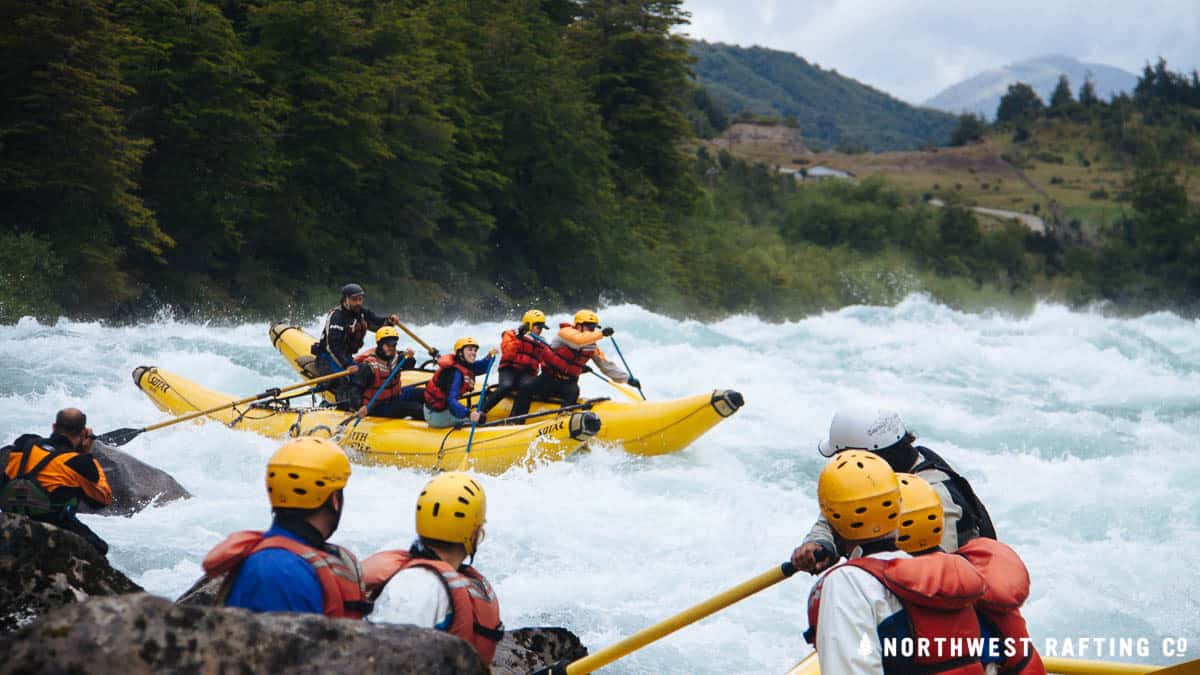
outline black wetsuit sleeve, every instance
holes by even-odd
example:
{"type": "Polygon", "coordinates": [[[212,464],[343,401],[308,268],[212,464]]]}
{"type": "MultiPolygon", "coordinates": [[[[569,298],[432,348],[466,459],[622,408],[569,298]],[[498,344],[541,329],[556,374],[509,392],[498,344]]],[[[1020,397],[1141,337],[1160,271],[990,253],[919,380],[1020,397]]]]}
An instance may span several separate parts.
{"type": "Polygon", "coordinates": [[[348,352],[347,341],[351,320],[351,314],[339,308],[330,316],[330,324],[327,332],[328,336],[327,349],[345,368],[351,365],[353,355],[348,352]]]}
{"type": "Polygon", "coordinates": [[[415,357],[406,357],[401,361],[400,366],[400,370],[409,370],[415,368],[416,364],[416,361],[415,357]]]}
{"type": "Polygon", "coordinates": [[[374,377],[372,370],[370,367],[360,363],[358,372],[348,378],[348,384],[349,400],[352,404],[355,410],[366,403],[363,399],[365,390],[371,383],[374,377]]]}
{"type": "Polygon", "coordinates": [[[368,329],[371,331],[376,331],[387,322],[388,317],[378,315],[370,309],[363,307],[363,315],[366,321],[368,329]]]}

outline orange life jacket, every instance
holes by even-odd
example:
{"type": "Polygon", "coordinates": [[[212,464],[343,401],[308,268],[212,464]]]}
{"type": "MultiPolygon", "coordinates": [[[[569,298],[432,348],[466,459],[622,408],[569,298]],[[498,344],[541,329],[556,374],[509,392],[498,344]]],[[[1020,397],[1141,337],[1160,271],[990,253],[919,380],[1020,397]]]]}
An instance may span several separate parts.
{"type": "MultiPolygon", "coordinates": [[[[924,673],[940,673],[952,675],[983,675],[985,671],[979,657],[951,655],[949,645],[956,642],[964,648],[971,639],[982,640],[980,624],[973,605],[985,592],[986,584],[981,574],[960,557],[943,553],[932,553],[916,558],[881,559],[868,557],[857,558],[838,566],[855,566],[871,574],[898,598],[907,616],[914,640],[928,639],[931,646],[926,656],[916,653],[903,663],[894,662],[893,657],[884,657],[884,672],[917,675],[924,673]],[[934,638],[947,638],[940,651],[934,638]]],[[[810,628],[804,636],[812,644],[816,644],[821,590],[828,573],[815,584],[809,597],[808,614],[810,628]]]]}
{"type": "Polygon", "coordinates": [[[437,573],[451,599],[453,616],[448,632],[472,644],[477,650],[485,664],[491,664],[498,642],[503,638],[504,632],[498,600],[492,588],[485,578],[471,566],[465,565],[456,570],[444,561],[413,557],[408,551],[392,550],[376,553],[363,561],[364,580],[369,596],[375,600],[394,575],[403,570],[415,567],[424,567],[437,573]]]}
{"type": "Polygon", "coordinates": [[[300,556],[313,568],[321,588],[323,600],[323,612],[327,617],[360,619],[370,612],[371,605],[367,600],[360,566],[354,555],[346,549],[333,545],[336,554],[315,548],[283,536],[264,537],[262,531],[240,531],[230,535],[207,554],[203,562],[203,568],[208,579],[225,575],[218,601],[223,604],[231,588],[238,569],[250,555],[266,549],[283,549],[300,556]]]}
{"type": "MultiPolygon", "coordinates": [[[[576,380],[583,373],[583,369],[591,359],[596,347],[592,344],[584,345],[577,349],[573,348],[560,338],[558,345],[542,351],[543,368],[559,379],[566,380],[576,380]]],[[[560,328],[569,328],[571,324],[560,324],[560,328]]]]}
{"type": "MultiPolygon", "coordinates": [[[[355,356],[354,361],[362,367],[370,367],[373,378],[373,383],[364,389],[362,405],[369,403],[391,374],[393,367],[372,351],[355,356]]],[[[403,387],[398,373],[391,381],[376,401],[377,404],[398,397],[403,387]]]]}
{"type": "Polygon", "coordinates": [[[432,410],[440,412],[448,409],[448,397],[454,371],[457,370],[462,376],[462,386],[459,394],[473,392],[475,375],[469,366],[459,361],[454,353],[440,356],[437,362],[438,368],[434,375],[428,380],[424,393],[424,402],[432,410]]]}
{"type": "Polygon", "coordinates": [[[499,368],[511,368],[523,373],[538,374],[541,362],[538,356],[538,346],[533,340],[521,337],[516,330],[509,329],[502,333],[501,350],[501,357],[499,368]]]}
{"type": "Polygon", "coordinates": [[[975,605],[977,612],[995,627],[1004,640],[1014,640],[1015,650],[1001,662],[1001,673],[1008,675],[1046,675],[1045,666],[1029,638],[1028,628],[1020,610],[1030,591],[1030,580],[1027,568],[1016,552],[1010,547],[993,539],[980,536],[960,546],[955,554],[963,557],[979,571],[987,583],[987,590],[975,605]]]}

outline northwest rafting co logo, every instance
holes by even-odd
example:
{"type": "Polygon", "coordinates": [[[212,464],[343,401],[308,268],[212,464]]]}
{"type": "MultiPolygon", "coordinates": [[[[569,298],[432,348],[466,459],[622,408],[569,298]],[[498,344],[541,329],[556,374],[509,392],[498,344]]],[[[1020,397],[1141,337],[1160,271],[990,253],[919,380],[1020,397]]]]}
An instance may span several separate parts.
{"type": "MultiPolygon", "coordinates": [[[[1150,638],[1146,637],[1075,637],[1071,638],[1046,638],[1040,643],[1039,654],[1048,657],[1107,659],[1109,658],[1142,658],[1157,656],[1174,659],[1186,657],[1189,647],[1187,638],[1179,637],[1150,638]]],[[[966,638],[887,637],[881,639],[883,657],[922,658],[1002,657],[1006,660],[1019,655],[1022,659],[1029,654],[1035,642],[1032,638],[971,637],[966,638]]],[[[871,654],[865,633],[858,652],[864,656],[871,654]]]]}

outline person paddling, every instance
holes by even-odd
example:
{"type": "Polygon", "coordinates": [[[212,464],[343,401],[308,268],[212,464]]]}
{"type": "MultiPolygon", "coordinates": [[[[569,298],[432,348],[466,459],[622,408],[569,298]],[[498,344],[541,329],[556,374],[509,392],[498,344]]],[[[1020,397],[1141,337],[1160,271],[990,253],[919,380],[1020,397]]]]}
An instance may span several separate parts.
{"type": "Polygon", "coordinates": [[[596,343],[614,334],[614,329],[610,327],[601,327],[599,318],[595,311],[585,309],[575,313],[572,324],[560,323],[560,330],[549,346],[541,349],[538,354],[542,362],[542,372],[520,389],[510,413],[513,417],[527,414],[534,396],[557,398],[567,404],[574,404],[579,398],[578,377],[589,369],[588,362],[593,363],[607,376],[614,381],[639,387],[640,383],[606,358],[596,343]]]}
{"type": "Polygon", "coordinates": [[[401,355],[398,350],[399,331],[391,325],[379,328],[376,332],[376,345],[374,349],[354,357],[355,364],[359,366],[359,371],[350,377],[350,400],[357,417],[362,418],[368,414],[378,417],[423,419],[423,409],[420,391],[414,386],[403,386],[400,370],[413,369],[416,363],[413,349],[409,348],[401,355]]]}
{"type": "MultiPolygon", "coordinates": [[[[946,552],[953,552],[962,544],[978,536],[996,537],[996,532],[986,508],[976,495],[969,482],[943,459],[927,447],[913,445],[917,437],[907,429],[899,414],[893,411],[862,407],[839,410],[832,419],[828,437],[819,443],[818,450],[824,457],[832,457],[842,452],[852,450],[868,451],[883,458],[895,471],[920,475],[934,487],[945,506],[945,526],[941,545],[946,552]]],[[[832,530],[825,518],[819,518],[794,553],[791,560],[798,569],[813,572],[826,568],[835,561],[832,530]],[[822,548],[827,556],[819,560],[817,554],[822,548]]]]}
{"type": "Polygon", "coordinates": [[[495,349],[490,350],[487,357],[481,360],[477,359],[479,344],[473,337],[462,337],[454,343],[454,353],[443,355],[437,360],[438,368],[428,381],[424,391],[424,413],[426,421],[431,428],[445,428],[468,422],[483,423],[485,415],[477,410],[470,410],[459,401],[462,396],[473,392],[475,376],[489,372],[496,353],[495,349]]]}
{"type": "Polygon", "coordinates": [[[521,323],[517,328],[503,331],[501,342],[501,357],[498,368],[498,385],[486,398],[482,409],[485,414],[507,396],[516,393],[521,388],[531,383],[540,373],[541,359],[539,355],[545,343],[539,338],[546,327],[546,318],[544,313],[537,309],[530,309],[523,315],[521,323]]]}
{"type": "Polygon", "coordinates": [[[985,675],[979,656],[971,656],[967,646],[981,642],[983,635],[974,606],[988,588],[983,576],[963,557],[935,551],[916,559],[897,547],[901,505],[900,487],[896,474],[882,458],[871,452],[852,450],[839,453],[823,468],[818,481],[819,508],[832,527],[837,554],[849,560],[830,569],[812,588],[808,601],[809,628],[804,638],[816,648],[821,672],[842,675],[893,675],[915,673],[943,673],[951,675],[985,675]],[[923,645],[920,650],[904,648],[908,646],[923,645]]]}
{"type": "Polygon", "coordinates": [[[498,599],[488,580],[471,565],[483,539],[486,520],[486,496],[480,482],[465,472],[447,472],[430,480],[417,498],[415,519],[417,538],[408,550],[389,550],[372,555],[363,562],[364,578],[369,595],[374,602],[372,621],[418,625],[451,633],[475,646],[486,666],[491,663],[497,644],[504,634],[498,599]]]}
{"type": "MultiPolygon", "coordinates": [[[[395,313],[384,318],[365,307],[365,291],[359,284],[351,283],[342,287],[340,303],[328,313],[320,339],[311,347],[311,353],[316,357],[315,366],[319,375],[325,375],[356,367],[353,363],[353,356],[362,348],[367,330],[376,331],[384,325],[399,325],[399,318],[395,313]]],[[[333,387],[338,402],[345,407],[351,396],[350,383],[346,379],[336,381],[333,387]]]]}

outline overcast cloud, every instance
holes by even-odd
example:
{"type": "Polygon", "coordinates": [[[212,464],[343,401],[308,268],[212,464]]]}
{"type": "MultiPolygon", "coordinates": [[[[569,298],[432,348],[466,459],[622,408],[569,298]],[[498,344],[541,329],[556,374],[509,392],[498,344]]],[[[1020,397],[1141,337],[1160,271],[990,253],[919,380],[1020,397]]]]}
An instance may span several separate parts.
{"type": "Polygon", "coordinates": [[[921,0],[684,0],[683,8],[692,14],[692,24],[684,28],[691,38],[749,46],[756,45],[793,53],[913,103],[921,103],[948,86],[980,72],[1034,57],[1055,54],[1116,66],[1138,75],[1145,62],[1164,56],[1172,70],[1189,72],[1200,65],[1200,0],[1154,0],[1147,2],[1027,0],[998,0],[958,2],[921,0]]]}

